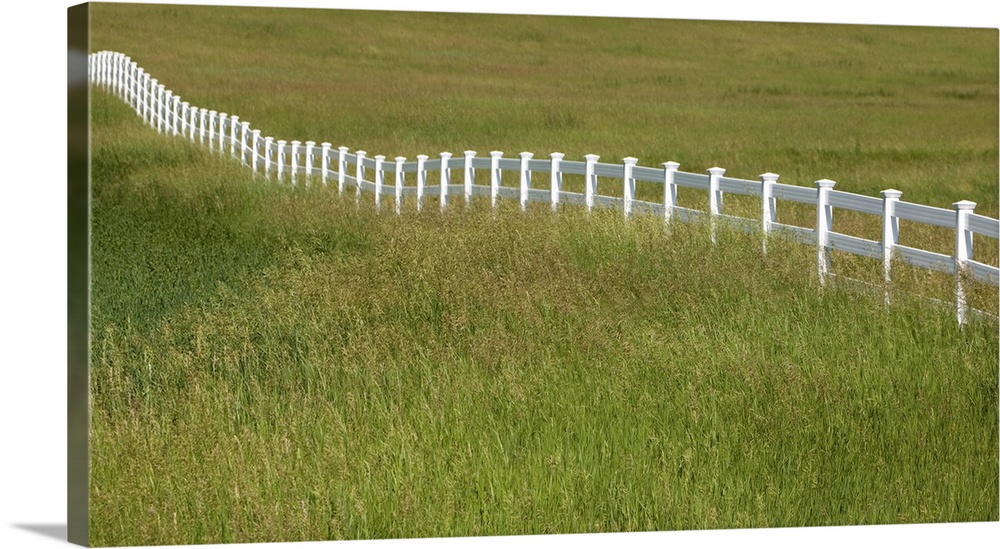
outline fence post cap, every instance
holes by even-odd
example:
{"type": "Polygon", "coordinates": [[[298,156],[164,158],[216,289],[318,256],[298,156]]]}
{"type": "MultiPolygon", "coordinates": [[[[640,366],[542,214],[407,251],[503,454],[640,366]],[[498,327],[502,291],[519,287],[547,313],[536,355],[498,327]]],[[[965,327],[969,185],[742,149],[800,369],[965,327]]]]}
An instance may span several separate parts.
{"type": "Polygon", "coordinates": [[[467,157],[475,156],[477,154],[476,151],[470,150],[466,150],[465,152],[464,150],[464,155],[467,157]]]}
{"type": "Polygon", "coordinates": [[[233,115],[230,117],[233,122],[233,123],[237,123],[239,120],[239,116],[237,115],[233,115]]]}
{"type": "Polygon", "coordinates": [[[241,126],[249,128],[249,122],[245,121],[242,121],[240,122],[241,126]]]}
{"type": "Polygon", "coordinates": [[[447,159],[452,157],[452,153],[448,152],[442,152],[438,155],[442,158],[447,159]]]}
{"type": "Polygon", "coordinates": [[[533,157],[533,153],[531,152],[522,152],[518,155],[523,159],[529,159],[533,157]]]}
{"type": "Polygon", "coordinates": [[[279,144],[285,144],[288,142],[285,140],[278,139],[277,142],[279,144]]]}
{"type": "Polygon", "coordinates": [[[502,156],[504,152],[500,151],[491,151],[490,153],[491,157],[498,158],[502,156]]]}
{"type": "Polygon", "coordinates": [[[626,157],[622,160],[624,164],[633,165],[637,164],[638,163],[638,159],[634,157],[626,157]]]}
{"type": "Polygon", "coordinates": [[[357,151],[356,152],[356,156],[364,156],[368,153],[367,152],[363,150],[359,150],[357,151]]]}
{"type": "Polygon", "coordinates": [[[713,167],[706,170],[712,175],[718,175],[720,176],[724,174],[726,170],[724,168],[718,167],[713,167]]]}
{"type": "Polygon", "coordinates": [[[188,101],[184,101],[180,104],[184,107],[189,107],[190,105],[188,101]]]}
{"type": "Polygon", "coordinates": [[[273,137],[269,136],[266,136],[265,139],[265,141],[273,141],[273,137]]]}
{"type": "Polygon", "coordinates": [[[888,189],[880,191],[880,195],[884,198],[894,199],[898,199],[902,195],[902,191],[894,189],[888,189]]]}
{"type": "Polygon", "coordinates": [[[406,158],[407,157],[402,156],[398,156],[394,158],[396,162],[399,163],[405,162],[406,158]]]}
{"type": "Polygon", "coordinates": [[[419,154],[415,157],[419,160],[417,161],[425,161],[429,159],[429,156],[424,154],[419,154]]]}
{"type": "Polygon", "coordinates": [[[554,152],[549,154],[552,159],[563,159],[565,155],[562,153],[558,152],[554,152]]]}
{"type": "Polygon", "coordinates": [[[587,154],[583,157],[588,161],[597,162],[595,161],[599,160],[600,156],[596,154],[587,154]]]}
{"type": "Polygon", "coordinates": [[[832,188],[835,186],[836,182],[832,180],[828,179],[823,179],[815,181],[815,185],[820,188],[832,188]]]}
{"type": "Polygon", "coordinates": [[[291,143],[292,145],[297,146],[301,144],[301,142],[297,140],[292,140],[291,143]]]}
{"type": "Polygon", "coordinates": [[[307,141],[304,143],[308,146],[315,146],[315,141],[307,141]]]}
{"type": "Polygon", "coordinates": [[[762,181],[768,181],[772,182],[776,181],[779,177],[779,175],[774,173],[768,172],[763,174],[759,176],[762,181]]]}
{"type": "Polygon", "coordinates": [[[374,159],[379,160],[384,160],[386,157],[383,155],[376,155],[375,154],[374,159]]]}
{"type": "MultiPolygon", "coordinates": [[[[213,115],[217,114],[217,111],[213,110],[209,110],[208,113],[213,115]]],[[[203,110],[205,110],[204,108],[203,110]]]]}
{"type": "Polygon", "coordinates": [[[953,203],[953,208],[957,210],[964,211],[966,210],[971,211],[976,207],[977,203],[972,201],[966,200],[962,200],[957,202],[953,203]]]}
{"type": "Polygon", "coordinates": [[[257,129],[254,129],[250,132],[257,136],[261,133],[261,130],[257,129]]]}
{"type": "Polygon", "coordinates": [[[661,164],[663,167],[669,170],[676,170],[678,169],[680,165],[678,162],[673,161],[669,161],[661,164]]]}

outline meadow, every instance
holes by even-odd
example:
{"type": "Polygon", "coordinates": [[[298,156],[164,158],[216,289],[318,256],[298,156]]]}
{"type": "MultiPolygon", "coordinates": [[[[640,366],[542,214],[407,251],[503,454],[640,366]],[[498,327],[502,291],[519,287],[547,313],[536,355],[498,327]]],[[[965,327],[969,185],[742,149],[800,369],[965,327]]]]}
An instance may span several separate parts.
{"type": "MultiPolygon", "coordinates": [[[[817,285],[813,248],[775,239],[764,257],[754,236],[724,232],[712,247],[705,227],[676,225],[667,230],[657,218],[538,206],[522,214],[515,203],[396,215],[319,185],[292,187],[253,177],[236,162],[151,130],[121,101],[95,88],[92,100],[91,539],[94,546],[998,520],[998,339],[996,319],[980,316],[960,330],[951,311],[910,295],[947,295],[950,281],[901,268],[901,296],[887,309],[879,296],[817,285]]],[[[191,103],[236,114],[278,138],[325,141],[388,156],[495,150],[638,158],[644,166],[675,159],[688,172],[722,165],[731,176],[750,178],[771,170],[800,185],[829,176],[841,189],[868,195],[896,187],[906,200],[943,207],[962,199],[975,200],[978,212],[997,216],[997,31],[991,30],[557,18],[93,4],[91,47],[124,52],[191,103]]],[[[996,288],[974,288],[979,306],[996,315],[996,288]]],[[[913,230],[911,238],[926,238],[947,249],[949,235],[913,230]]],[[[878,267],[844,260],[837,265],[860,272],[878,267]]],[[[995,265],[996,243],[975,250],[995,265]]]]}

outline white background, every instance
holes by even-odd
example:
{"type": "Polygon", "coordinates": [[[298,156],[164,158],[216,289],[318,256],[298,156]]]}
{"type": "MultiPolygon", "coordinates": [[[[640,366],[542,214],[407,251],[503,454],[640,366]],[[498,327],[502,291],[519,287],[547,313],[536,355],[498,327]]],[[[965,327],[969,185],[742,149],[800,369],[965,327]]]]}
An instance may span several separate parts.
{"type": "MultiPolygon", "coordinates": [[[[63,535],[66,519],[66,180],[65,176],[66,78],[66,11],[72,2],[17,0],[5,4],[0,26],[4,63],[0,66],[3,114],[0,118],[0,187],[0,216],[3,257],[0,268],[3,277],[0,392],[0,423],[0,548],[26,548],[64,546],[54,535],[63,535]]],[[[809,2],[749,2],[704,0],[679,3],[633,0],[599,1],[508,0],[496,4],[475,0],[424,0],[418,4],[423,11],[625,16],[672,18],[984,27],[998,28],[997,9],[990,0],[931,2],[828,1],[820,5],[809,2]]],[[[513,543],[526,547],[596,547],[610,544],[646,547],[677,546],[821,547],[918,546],[992,546],[1000,537],[1000,523],[720,531],[429,540],[210,546],[204,547],[364,547],[368,548],[461,547],[505,547],[513,543]]],[[[197,3],[404,10],[413,8],[414,2],[386,0],[349,1],[321,0],[291,2],[233,0],[197,3]]]]}

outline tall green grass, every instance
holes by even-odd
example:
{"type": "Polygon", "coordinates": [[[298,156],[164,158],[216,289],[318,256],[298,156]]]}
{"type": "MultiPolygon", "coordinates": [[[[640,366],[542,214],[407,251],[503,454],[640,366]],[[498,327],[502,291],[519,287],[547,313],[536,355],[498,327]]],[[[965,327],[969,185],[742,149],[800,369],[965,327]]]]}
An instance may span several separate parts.
{"type": "MultiPolygon", "coordinates": [[[[764,257],[757,237],[723,232],[713,247],[704,226],[666,227],[654,216],[624,220],[619,212],[533,207],[523,214],[509,201],[495,213],[486,207],[394,215],[315,185],[292,187],[254,177],[231,160],[149,130],[120,100],[99,92],[93,98],[91,541],[94,545],[129,545],[966,521],[998,520],[997,321],[979,318],[960,330],[951,310],[900,297],[887,309],[879,297],[816,285],[813,248],[773,238],[764,257]]],[[[924,282],[912,279],[904,290],[922,290],[924,282]]]]}

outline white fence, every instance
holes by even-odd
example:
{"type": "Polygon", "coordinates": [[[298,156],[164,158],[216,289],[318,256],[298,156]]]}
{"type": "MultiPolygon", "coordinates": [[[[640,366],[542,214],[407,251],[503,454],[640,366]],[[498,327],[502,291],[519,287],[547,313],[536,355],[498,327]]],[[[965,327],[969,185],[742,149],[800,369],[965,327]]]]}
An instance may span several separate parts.
{"type": "Polygon", "coordinates": [[[624,158],[621,163],[600,163],[598,155],[586,155],[584,161],[566,161],[562,153],[551,153],[549,159],[534,159],[531,152],[521,152],[518,159],[503,158],[503,152],[492,151],[489,157],[479,157],[475,151],[465,151],[462,158],[453,159],[451,153],[443,152],[435,159],[419,154],[415,162],[399,156],[389,161],[382,154],[369,157],[362,149],[350,154],[348,147],[333,148],[331,143],[274,140],[237,116],[193,106],[160,84],[126,55],[103,50],[89,55],[90,81],[118,95],[158,132],[181,136],[215,150],[232,155],[255,172],[295,184],[300,176],[321,179],[323,186],[335,182],[341,193],[352,186],[359,200],[362,191],[373,192],[375,205],[380,208],[383,196],[393,196],[395,209],[399,214],[407,197],[414,197],[417,210],[422,209],[425,197],[437,197],[442,210],[446,209],[451,196],[462,196],[467,205],[474,196],[489,196],[495,208],[498,198],[517,198],[523,211],[528,202],[548,202],[554,211],[562,204],[620,208],[626,217],[641,211],[663,216],[664,220],[706,221],[710,224],[713,243],[717,224],[724,222],[763,232],[764,252],[770,234],[780,234],[817,247],[817,271],[822,285],[830,276],[830,250],[835,250],[882,260],[884,272],[884,299],[888,304],[892,262],[898,261],[955,275],[955,300],[958,323],[965,323],[970,310],[965,301],[964,280],[970,277],[994,286],[1000,285],[1000,268],[973,259],[973,234],[1000,239],[1000,220],[973,213],[975,202],[961,201],[946,209],[901,201],[901,191],[887,188],[878,198],[834,190],[835,182],[822,178],[813,188],[777,183],[778,175],[766,172],[757,181],[725,177],[723,168],[710,168],[707,174],[682,172],[677,162],[665,162],[658,168],[639,166],[636,158],[624,158]],[[953,229],[955,234],[954,255],[945,255],[899,244],[899,219],[953,229]],[[879,242],[834,231],[832,209],[837,208],[879,216],[883,224],[879,242]],[[778,200],[810,205],[816,208],[816,227],[806,228],[777,222],[778,200]],[[756,197],[762,204],[759,220],[724,214],[723,197],[728,194],[756,197]],[[677,205],[677,187],[694,188],[708,193],[709,212],[677,205]],[[652,202],[635,199],[635,182],[662,184],[662,202],[652,202]],[[598,193],[598,177],[622,180],[623,197],[609,196],[598,193]],[[563,174],[584,175],[584,193],[569,192],[562,189],[563,174]],[[518,188],[500,185],[505,171],[517,174],[518,188]],[[547,189],[532,186],[533,175],[549,173],[547,189]],[[488,170],[489,185],[476,184],[477,170],[488,170]],[[451,170],[461,169],[462,183],[452,183],[451,170]],[[428,172],[438,172],[437,184],[428,180],[428,172]],[[415,184],[407,184],[406,173],[415,175],[415,184]],[[387,184],[387,174],[394,180],[387,184]]]}

